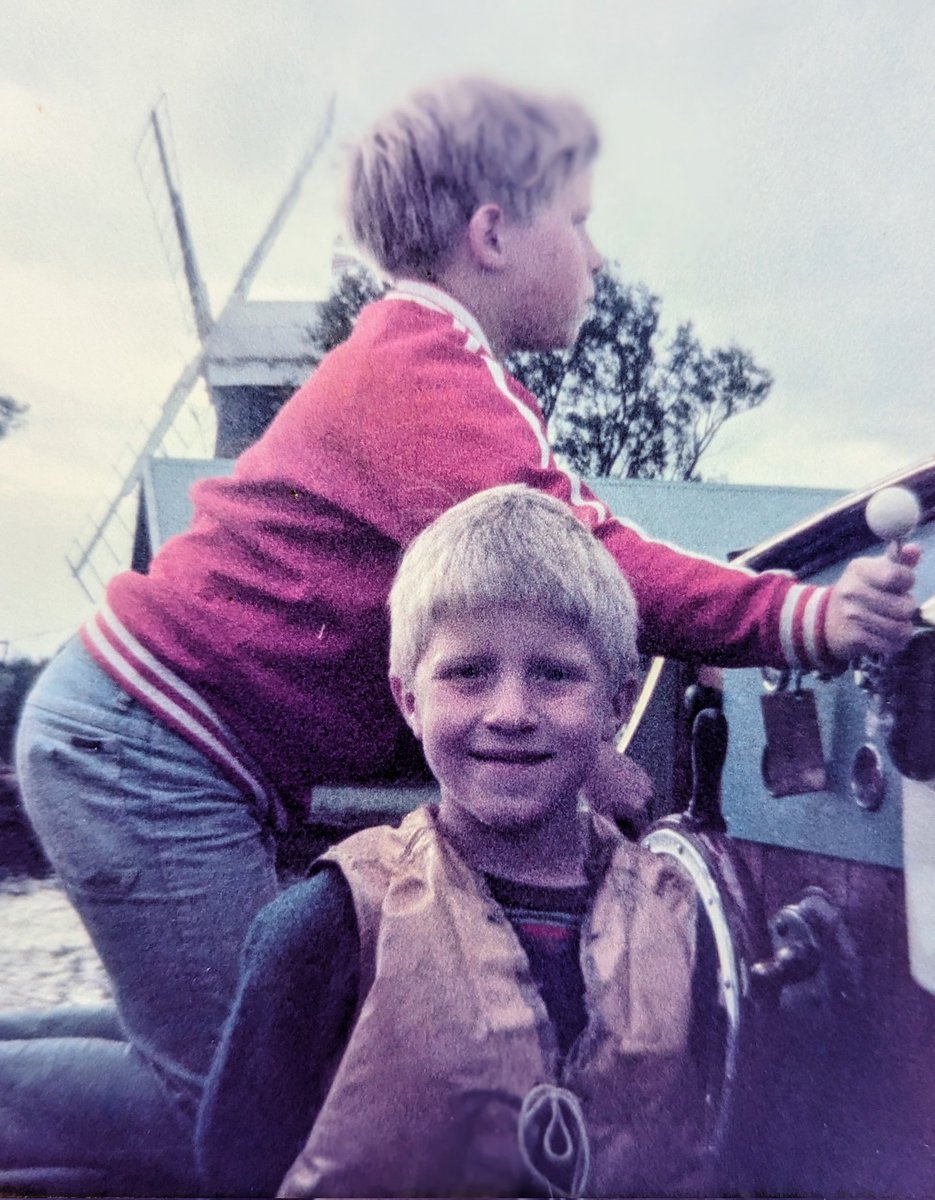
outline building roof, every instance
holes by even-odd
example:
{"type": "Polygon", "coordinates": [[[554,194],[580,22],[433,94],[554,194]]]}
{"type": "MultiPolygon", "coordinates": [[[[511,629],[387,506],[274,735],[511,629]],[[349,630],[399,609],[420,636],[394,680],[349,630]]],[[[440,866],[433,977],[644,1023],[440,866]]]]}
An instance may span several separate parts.
{"type": "Polygon", "coordinates": [[[647,536],[672,543],[687,550],[725,560],[819,511],[841,497],[845,493],[832,489],[655,480],[634,480],[600,479],[589,484],[616,516],[640,528],[647,536]]]}

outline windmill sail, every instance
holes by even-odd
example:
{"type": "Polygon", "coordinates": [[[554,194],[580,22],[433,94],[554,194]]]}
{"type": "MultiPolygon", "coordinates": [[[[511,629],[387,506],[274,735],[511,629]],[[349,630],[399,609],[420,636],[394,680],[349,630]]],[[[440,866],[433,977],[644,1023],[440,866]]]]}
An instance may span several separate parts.
{"type": "MultiPolygon", "coordinates": [[[[143,175],[143,153],[147,140],[147,135],[151,132],[159,170],[159,178],[164,185],[178,248],[181,254],[182,264],[199,337],[204,342],[213,324],[206,288],[199,270],[182,201],[177,175],[170,157],[164,126],[167,122],[166,117],[160,118],[160,108],[165,112],[166,105],[164,96],[152,111],[138,153],[137,158],[143,175]]],[[[169,236],[158,216],[159,209],[153,199],[155,193],[152,188],[147,188],[167,254],[171,258],[169,236]]]]}
{"type": "Polygon", "coordinates": [[[250,288],[300,196],[303,183],[329,136],[333,125],[334,101],[332,96],[317,130],[255,247],[246,262],[229,297],[216,319],[212,319],[206,289],[199,273],[165,130],[166,120],[157,107],[152,110],[143,139],[154,147],[175,240],[170,240],[164,215],[165,204],[160,204],[156,190],[147,189],[170,262],[179,256],[201,345],[199,353],[187,365],[165,399],[157,420],[146,432],[141,446],[133,452],[130,468],[124,472],[118,492],[110,500],[86,540],[77,539],[67,561],[72,573],[92,600],[98,598],[114,568],[127,565],[130,556],[115,549],[115,542],[128,546],[134,531],[124,515],[130,498],[138,488],[147,462],[161,451],[180,414],[206,370],[211,357],[213,336],[229,324],[246,300],[250,288]],[[104,570],[97,562],[98,553],[107,550],[109,559],[104,570]]]}
{"type": "Polygon", "coordinates": [[[213,323],[207,291],[198,266],[181,194],[178,169],[176,165],[166,98],[164,94],[151,111],[136,151],[137,165],[172,276],[176,283],[183,277],[191,307],[195,329],[200,341],[204,341],[213,323]]]}

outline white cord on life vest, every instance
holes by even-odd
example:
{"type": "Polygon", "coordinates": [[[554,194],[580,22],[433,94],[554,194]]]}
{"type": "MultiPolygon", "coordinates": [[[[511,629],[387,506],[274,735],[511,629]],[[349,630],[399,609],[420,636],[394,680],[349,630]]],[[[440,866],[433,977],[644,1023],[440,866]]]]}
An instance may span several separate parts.
{"type": "Polygon", "coordinates": [[[518,1131],[519,1148],[523,1161],[536,1183],[545,1188],[550,1197],[560,1196],[579,1197],[587,1185],[590,1168],[590,1146],[582,1109],[578,1097],[566,1089],[545,1082],[532,1088],[524,1098],[519,1116],[518,1131]]]}

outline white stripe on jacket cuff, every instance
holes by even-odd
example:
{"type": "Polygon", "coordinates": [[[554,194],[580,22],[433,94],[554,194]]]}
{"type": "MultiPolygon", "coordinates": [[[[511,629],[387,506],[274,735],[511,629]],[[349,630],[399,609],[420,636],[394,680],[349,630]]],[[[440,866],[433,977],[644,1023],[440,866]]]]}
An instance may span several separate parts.
{"type": "Polygon", "coordinates": [[[824,628],[829,592],[829,588],[803,584],[794,584],[787,593],[780,616],[780,638],[783,652],[790,667],[806,670],[829,670],[840,666],[828,651],[824,628]]]}

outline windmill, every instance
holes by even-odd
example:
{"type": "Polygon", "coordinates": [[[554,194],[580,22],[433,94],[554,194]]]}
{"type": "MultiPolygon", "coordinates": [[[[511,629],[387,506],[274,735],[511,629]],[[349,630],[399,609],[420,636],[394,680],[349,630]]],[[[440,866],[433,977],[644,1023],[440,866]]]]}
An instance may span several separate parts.
{"type": "Polygon", "coordinates": [[[192,396],[202,381],[216,410],[217,426],[214,454],[219,457],[234,456],[260,432],[277,408],[307,376],[317,357],[309,332],[316,324],[319,305],[311,303],[248,300],[249,290],[300,195],[304,181],[331,134],[335,98],[328,100],[323,116],[279,202],[218,315],[213,316],[192,243],[171,148],[164,96],[150,113],[136,156],[175,281],[183,281],[200,346],[168,393],[153,424],[144,427],[140,445],[128,448],[129,466],[116,469],[122,482],[85,538],[77,538],[67,560],[72,573],[92,601],[98,599],[114,569],[140,565],[147,559],[148,535],[142,489],[150,462],[165,452],[168,435],[179,434],[180,419],[187,405],[196,424],[200,424],[192,396]]]}

